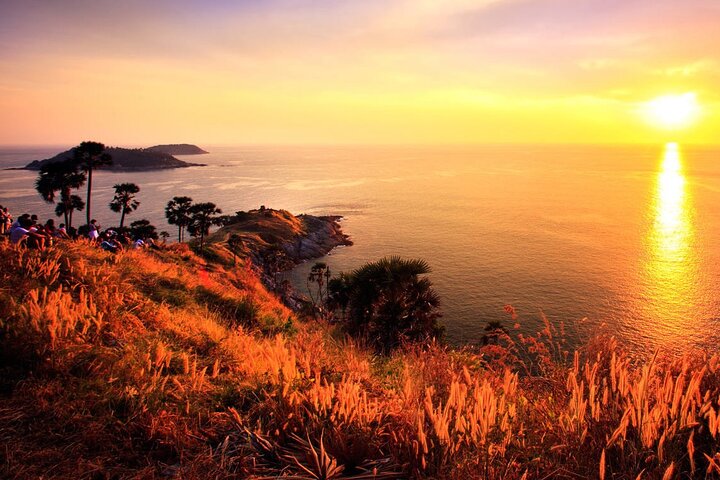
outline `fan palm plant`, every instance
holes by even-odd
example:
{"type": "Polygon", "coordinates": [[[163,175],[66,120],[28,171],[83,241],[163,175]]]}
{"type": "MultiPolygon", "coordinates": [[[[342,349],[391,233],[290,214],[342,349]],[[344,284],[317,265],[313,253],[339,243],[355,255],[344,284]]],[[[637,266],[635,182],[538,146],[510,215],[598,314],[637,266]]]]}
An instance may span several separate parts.
{"type": "Polygon", "coordinates": [[[121,213],[119,228],[122,229],[124,225],[124,221],[126,214],[130,213],[136,210],[141,203],[135,199],[135,195],[141,190],[135,183],[124,183],[114,185],[115,194],[109,206],[112,211],[121,213]]]}
{"type": "Polygon", "coordinates": [[[60,192],[60,201],[56,207],[55,211],[58,216],[64,216],[65,224],[70,228],[72,219],[72,212],[77,209],[81,210],[85,204],[76,195],[72,195],[70,191],[81,187],[84,183],[86,179],[85,173],[79,171],[78,165],[71,160],[63,160],[65,161],[52,162],[44,164],[41,168],[35,183],[36,190],[45,201],[49,203],[55,203],[56,194],[60,192]]]}

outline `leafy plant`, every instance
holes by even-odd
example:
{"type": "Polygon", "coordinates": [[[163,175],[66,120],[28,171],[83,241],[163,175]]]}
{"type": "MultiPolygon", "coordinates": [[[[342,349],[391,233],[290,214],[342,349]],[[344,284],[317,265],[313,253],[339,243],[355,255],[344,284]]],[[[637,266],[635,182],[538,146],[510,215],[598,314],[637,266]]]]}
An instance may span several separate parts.
{"type": "Polygon", "coordinates": [[[119,228],[123,229],[126,214],[130,213],[136,210],[141,203],[135,199],[135,195],[141,190],[135,183],[123,183],[114,185],[115,194],[109,205],[109,206],[112,211],[121,213],[119,228]]]}
{"type": "Polygon", "coordinates": [[[192,198],[185,196],[177,196],[169,201],[165,209],[165,214],[169,224],[178,226],[178,242],[184,241],[184,232],[191,221],[190,212],[190,208],[192,205],[192,198]]]}

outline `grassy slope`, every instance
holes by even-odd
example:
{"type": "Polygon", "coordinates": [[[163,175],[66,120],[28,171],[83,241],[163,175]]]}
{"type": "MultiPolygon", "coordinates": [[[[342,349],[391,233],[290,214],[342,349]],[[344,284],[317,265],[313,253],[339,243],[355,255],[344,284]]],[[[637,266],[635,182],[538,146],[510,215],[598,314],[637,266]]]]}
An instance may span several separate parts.
{"type": "Polygon", "coordinates": [[[243,247],[246,252],[251,251],[257,252],[279,244],[291,242],[296,238],[307,233],[307,227],[301,219],[284,210],[274,210],[268,209],[262,213],[258,211],[243,212],[241,217],[236,217],[233,223],[217,230],[209,236],[207,240],[209,244],[220,244],[226,241],[231,234],[239,234],[243,241],[243,247]]]}
{"type": "Polygon", "coordinates": [[[697,357],[632,366],[610,341],[593,343],[567,367],[550,325],[536,336],[513,342],[507,335],[480,351],[455,351],[436,345],[410,347],[388,358],[377,357],[324,325],[297,319],[264,288],[251,268],[207,264],[181,244],[165,251],[129,252],[115,256],[81,243],[71,243],[43,253],[17,250],[5,243],[0,244],[0,388],[0,478],[227,478],[264,477],[315,478],[354,477],[537,478],[578,475],[611,478],[660,478],[682,472],[686,476],[720,472],[718,418],[720,398],[719,360],[697,357]]]}

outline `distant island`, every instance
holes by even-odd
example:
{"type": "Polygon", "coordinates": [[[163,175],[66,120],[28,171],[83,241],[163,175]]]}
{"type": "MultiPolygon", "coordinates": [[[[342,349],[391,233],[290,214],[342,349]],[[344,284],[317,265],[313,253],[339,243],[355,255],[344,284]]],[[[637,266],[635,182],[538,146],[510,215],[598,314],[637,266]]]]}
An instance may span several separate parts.
{"type": "MultiPolygon", "coordinates": [[[[206,166],[203,164],[186,162],[175,158],[173,154],[198,154],[207,152],[194,145],[185,144],[181,145],[159,145],[147,148],[139,148],[133,149],[118,147],[109,147],[104,151],[112,156],[113,164],[102,168],[115,171],[130,171],[184,168],[195,166],[206,166]]],[[[46,159],[33,161],[21,169],[30,170],[39,170],[44,164],[62,161],[73,157],[73,148],[46,159]]]]}
{"type": "Polygon", "coordinates": [[[146,148],[145,150],[154,152],[165,153],[171,155],[193,155],[208,154],[208,152],[195,145],[189,144],[169,144],[165,145],[158,145],[146,148]]]}

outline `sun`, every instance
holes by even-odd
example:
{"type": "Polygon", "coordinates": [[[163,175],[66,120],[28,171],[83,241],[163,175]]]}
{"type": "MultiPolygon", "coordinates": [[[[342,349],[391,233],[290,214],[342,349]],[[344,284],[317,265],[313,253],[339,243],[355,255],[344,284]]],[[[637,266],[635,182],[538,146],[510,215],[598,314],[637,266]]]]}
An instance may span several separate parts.
{"type": "Polygon", "coordinates": [[[649,122],[666,129],[675,130],[689,127],[697,118],[700,110],[700,106],[695,93],[686,93],[674,95],[666,95],[658,97],[649,101],[644,104],[644,112],[649,122]]]}

